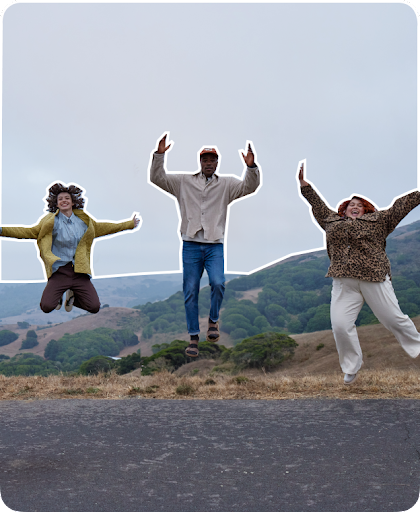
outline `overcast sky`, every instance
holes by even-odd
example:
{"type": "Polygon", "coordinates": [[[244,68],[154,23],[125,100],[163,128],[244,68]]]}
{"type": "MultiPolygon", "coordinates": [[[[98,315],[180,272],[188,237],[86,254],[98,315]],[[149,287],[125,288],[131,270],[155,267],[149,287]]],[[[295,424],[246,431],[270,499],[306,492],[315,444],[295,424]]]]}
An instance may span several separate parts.
{"type": "MultiPolygon", "coordinates": [[[[140,230],[96,242],[93,261],[95,276],[179,270],[178,216],[173,200],[146,182],[149,157],[162,133],[168,130],[175,144],[167,156],[168,171],[197,171],[197,150],[204,145],[217,145],[221,154],[220,173],[241,175],[244,167],[237,151],[252,140],[263,174],[263,185],[257,194],[231,206],[227,248],[227,271],[247,272],[295,252],[322,247],[323,235],[312,223],[307,204],[299,197],[296,176],[299,161],[307,158],[307,176],[318,188],[332,207],[355,192],[370,198],[381,208],[388,207],[393,198],[417,186],[417,117],[416,74],[417,17],[412,9],[405,4],[15,4],[4,14],[2,210],[2,224],[31,225],[43,214],[45,189],[53,181],[75,182],[87,189],[87,211],[98,219],[123,220],[138,211],[144,220],[140,230]]],[[[1,240],[3,279],[43,279],[43,272],[33,243],[1,240]]],[[[420,219],[419,208],[406,217],[406,223],[420,219]]]]}

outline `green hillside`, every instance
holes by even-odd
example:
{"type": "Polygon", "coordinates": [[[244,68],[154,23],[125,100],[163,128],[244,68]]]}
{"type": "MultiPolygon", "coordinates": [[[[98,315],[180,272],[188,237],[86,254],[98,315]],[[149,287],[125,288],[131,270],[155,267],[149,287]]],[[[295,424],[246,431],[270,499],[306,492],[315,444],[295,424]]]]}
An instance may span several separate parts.
{"type": "MultiPolygon", "coordinates": [[[[303,255],[248,276],[239,277],[227,283],[220,324],[222,331],[228,333],[235,341],[268,331],[292,333],[312,332],[331,328],[329,310],[332,279],[324,277],[330,264],[325,250],[303,255]],[[243,298],[245,291],[262,288],[256,303],[243,298]]],[[[394,287],[402,309],[407,315],[414,316],[420,315],[420,222],[420,221],[397,229],[388,239],[387,252],[391,261],[394,287]]],[[[170,333],[175,335],[186,331],[185,315],[182,292],[178,292],[164,301],[135,306],[149,317],[142,334],[144,339],[150,339],[155,333],[170,333]]],[[[210,305],[210,287],[201,289],[199,301],[200,316],[207,316],[210,305]]],[[[357,325],[366,325],[378,322],[369,308],[365,303],[358,317],[357,325]]]]}

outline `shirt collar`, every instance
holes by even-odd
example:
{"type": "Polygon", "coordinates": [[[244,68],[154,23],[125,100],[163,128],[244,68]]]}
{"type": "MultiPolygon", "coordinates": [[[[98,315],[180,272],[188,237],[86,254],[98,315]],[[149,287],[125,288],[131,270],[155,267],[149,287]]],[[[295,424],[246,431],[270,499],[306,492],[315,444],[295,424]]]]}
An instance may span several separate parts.
{"type": "Polygon", "coordinates": [[[74,212],[71,213],[73,214],[69,217],[68,217],[65,215],[60,211],[59,210],[58,217],[61,218],[59,219],[68,223],[70,222],[74,222],[75,218],[74,212]]]}
{"type": "Polygon", "coordinates": [[[212,181],[213,179],[214,178],[215,178],[217,182],[218,178],[218,176],[215,172],[208,180],[202,171],[200,171],[196,173],[192,176],[197,176],[201,178],[202,179],[206,179],[208,181],[212,181]]]}

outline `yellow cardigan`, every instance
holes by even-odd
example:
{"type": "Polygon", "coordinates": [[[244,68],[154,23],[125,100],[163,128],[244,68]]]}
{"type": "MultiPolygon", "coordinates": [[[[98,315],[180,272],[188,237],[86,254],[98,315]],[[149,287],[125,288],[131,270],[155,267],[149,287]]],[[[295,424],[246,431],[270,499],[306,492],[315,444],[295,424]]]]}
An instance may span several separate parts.
{"type": "MultiPolygon", "coordinates": [[[[96,222],[90,216],[80,209],[74,209],[73,213],[82,220],[88,227],[85,233],[81,239],[76,249],[74,271],[78,273],[92,274],[90,267],[91,248],[94,238],[110,234],[129,229],[134,229],[134,220],[127,221],[119,223],[103,222],[96,222]]],[[[1,236],[23,239],[36,239],[39,249],[41,258],[45,266],[47,277],[50,278],[52,274],[52,266],[54,262],[60,259],[52,253],[51,249],[52,245],[52,235],[55,217],[59,213],[59,209],[54,213],[49,213],[44,216],[36,226],[30,227],[21,227],[17,226],[9,227],[3,227],[1,236]]]]}

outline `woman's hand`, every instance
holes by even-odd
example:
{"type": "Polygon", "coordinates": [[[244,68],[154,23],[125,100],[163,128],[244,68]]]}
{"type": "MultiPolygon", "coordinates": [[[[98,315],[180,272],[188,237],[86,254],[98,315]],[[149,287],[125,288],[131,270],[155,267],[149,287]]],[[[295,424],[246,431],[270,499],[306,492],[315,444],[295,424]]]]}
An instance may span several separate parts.
{"type": "Polygon", "coordinates": [[[304,180],[304,164],[302,163],[300,168],[299,171],[298,179],[299,179],[301,187],[310,185],[304,180]]]}
{"type": "Polygon", "coordinates": [[[141,220],[137,218],[136,215],[134,215],[132,220],[134,221],[134,228],[135,228],[139,225],[140,221],[141,220]]]}

